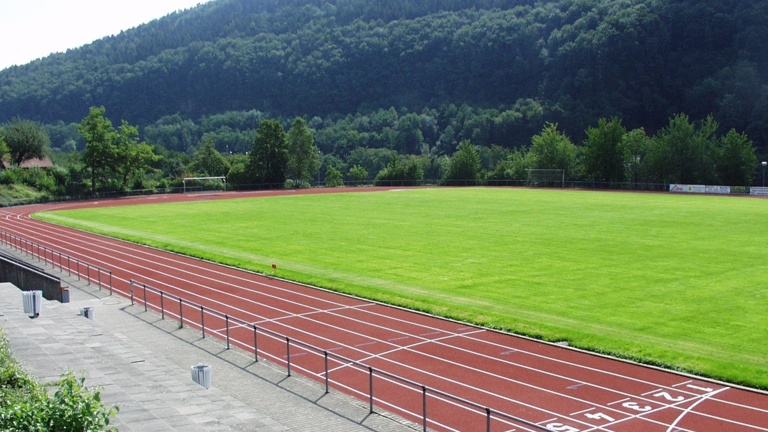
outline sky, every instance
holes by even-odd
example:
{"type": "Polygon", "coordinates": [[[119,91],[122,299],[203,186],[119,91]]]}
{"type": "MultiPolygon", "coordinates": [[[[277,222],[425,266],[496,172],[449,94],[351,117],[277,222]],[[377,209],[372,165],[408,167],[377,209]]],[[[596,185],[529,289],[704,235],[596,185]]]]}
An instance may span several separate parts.
{"type": "Polygon", "coordinates": [[[13,65],[22,65],[56,52],[64,52],[68,49],[80,47],[103,37],[113,35],[161,17],[176,11],[190,8],[210,0],[0,0],[0,70],[13,65]]]}

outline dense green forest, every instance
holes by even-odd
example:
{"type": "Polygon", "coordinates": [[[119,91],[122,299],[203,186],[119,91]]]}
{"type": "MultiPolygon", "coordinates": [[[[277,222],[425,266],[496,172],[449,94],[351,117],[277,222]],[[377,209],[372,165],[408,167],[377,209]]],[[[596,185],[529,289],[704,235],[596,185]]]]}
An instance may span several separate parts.
{"type": "MultiPolygon", "coordinates": [[[[438,178],[448,172],[447,161],[465,140],[476,146],[486,177],[507,176],[498,163],[510,159],[524,160],[533,138],[551,126],[579,147],[600,119],[618,120],[622,130],[655,138],[682,117],[700,132],[716,124],[709,136],[718,140],[733,130],[753,145],[761,161],[768,153],[768,3],[727,0],[388,0],[216,0],[63,53],[0,71],[0,125],[19,117],[43,123],[53,149],[65,152],[86,148],[77,126],[92,107],[105,106],[111,116],[135,124],[141,140],[156,146],[155,153],[171,152],[166,162],[191,156],[206,141],[225,155],[251,151],[256,131],[263,120],[278,119],[286,129],[297,116],[305,119],[323,156],[321,176],[331,167],[350,178],[349,170],[366,162],[370,180],[397,154],[432,159],[419,163],[425,177],[438,178]]],[[[685,181],[663,170],[645,170],[645,181],[685,181]]],[[[594,178],[581,166],[568,172],[570,178],[594,178]]],[[[703,181],[723,180],[713,172],[692,179],[703,181]]],[[[623,181],[640,172],[627,166],[623,181]]],[[[711,166],[723,154],[711,151],[711,166]]],[[[710,149],[724,146],[711,140],[710,149]]],[[[749,174],[756,179],[757,166],[749,174]]]]}

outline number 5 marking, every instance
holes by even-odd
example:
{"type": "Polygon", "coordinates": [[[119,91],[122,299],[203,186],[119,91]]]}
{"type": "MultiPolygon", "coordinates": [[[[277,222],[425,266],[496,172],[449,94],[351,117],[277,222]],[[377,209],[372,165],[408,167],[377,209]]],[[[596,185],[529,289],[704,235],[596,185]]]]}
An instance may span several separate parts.
{"type": "Polygon", "coordinates": [[[663,392],[656,393],[652,395],[655,397],[662,397],[669,401],[674,402],[679,402],[684,400],[683,396],[672,397],[668,392],[661,391],[663,392]]]}

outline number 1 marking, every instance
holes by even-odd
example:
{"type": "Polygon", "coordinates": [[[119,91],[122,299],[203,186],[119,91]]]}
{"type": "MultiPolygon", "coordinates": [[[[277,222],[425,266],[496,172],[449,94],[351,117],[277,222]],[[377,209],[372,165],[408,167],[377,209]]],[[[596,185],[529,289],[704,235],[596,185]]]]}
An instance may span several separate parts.
{"type": "Polygon", "coordinates": [[[698,390],[703,391],[708,393],[714,391],[712,388],[701,387],[694,385],[688,384],[686,387],[698,390]]]}
{"type": "Polygon", "coordinates": [[[551,423],[544,426],[548,429],[552,431],[559,432],[580,432],[579,429],[570,426],[564,425],[561,423],[551,423]]]}

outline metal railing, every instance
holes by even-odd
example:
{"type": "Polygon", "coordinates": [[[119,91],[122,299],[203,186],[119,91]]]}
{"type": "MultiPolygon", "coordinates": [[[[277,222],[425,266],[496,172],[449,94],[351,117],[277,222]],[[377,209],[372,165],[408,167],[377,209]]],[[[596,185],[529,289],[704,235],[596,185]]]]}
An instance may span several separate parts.
{"type": "Polygon", "coordinates": [[[69,276],[76,276],[78,280],[85,280],[88,285],[96,284],[99,290],[105,288],[109,290],[110,295],[113,295],[112,275],[111,271],[90,264],[86,262],[54,250],[23,238],[0,230],[0,244],[7,246],[19,252],[37,259],[47,266],[50,265],[55,271],[58,265],[58,270],[62,273],[67,272],[69,276]]]}
{"type": "Polygon", "coordinates": [[[549,431],[549,429],[523,419],[402,377],[335,353],[333,349],[324,349],[180,297],[132,279],[130,283],[130,297],[132,305],[143,305],[145,310],[160,313],[162,319],[168,317],[179,321],[180,328],[187,326],[201,331],[202,337],[213,336],[225,341],[227,350],[234,346],[254,354],[254,362],[259,362],[260,358],[285,368],[288,377],[295,371],[324,385],[326,394],[333,388],[368,402],[370,413],[374,413],[376,405],[409,420],[420,422],[424,431],[430,428],[438,430],[497,430],[523,426],[537,431],[549,431]]]}

